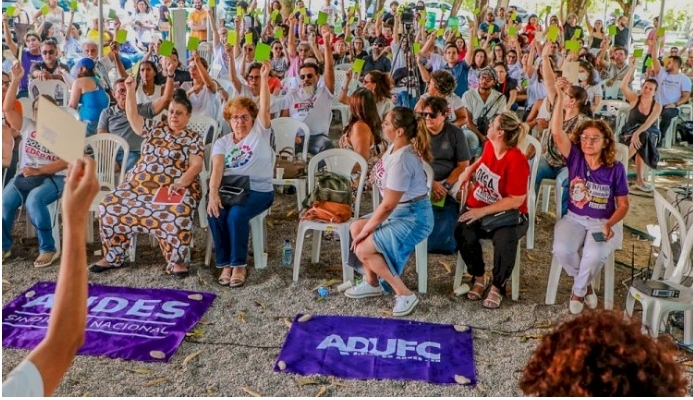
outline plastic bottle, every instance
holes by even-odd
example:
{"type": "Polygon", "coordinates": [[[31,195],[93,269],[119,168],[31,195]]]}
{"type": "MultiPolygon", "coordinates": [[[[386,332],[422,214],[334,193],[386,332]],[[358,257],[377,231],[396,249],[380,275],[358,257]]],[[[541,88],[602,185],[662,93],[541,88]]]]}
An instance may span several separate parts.
{"type": "Polygon", "coordinates": [[[64,92],[61,86],[57,85],[55,89],[55,99],[59,106],[64,106],[64,92]]]}
{"type": "Polygon", "coordinates": [[[329,290],[326,288],[322,286],[320,286],[317,290],[318,296],[321,298],[326,298],[329,294],[329,290]]]}
{"type": "Polygon", "coordinates": [[[288,268],[292,268],[293,260],[293,251],[291,243],[289,239],[285,239],[282,251],[282,266],[288,268]]]}

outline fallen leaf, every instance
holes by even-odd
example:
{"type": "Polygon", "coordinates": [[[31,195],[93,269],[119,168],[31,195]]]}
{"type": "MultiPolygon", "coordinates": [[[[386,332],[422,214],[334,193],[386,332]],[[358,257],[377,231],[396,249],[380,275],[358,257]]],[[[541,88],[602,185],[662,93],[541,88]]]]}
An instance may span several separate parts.
{"type": "Polygon", "coordinates": [[[93,397],[93,396],[90,392],[86,392],[81,396],[84,397],[93,397]]]}
{"type": "Polygon", "coordinates": [[[554,212],[547,212],[547,214],[550,218],[555,219],[556,215],[554,212]]]}
{"type": "Polygon", "coordinates": [[[5,279],[3,279],[2,282],[3,285],[11,285],[11,282],[5,279]]]}
{"type": "Polygon", "coordinates": [[[186,356],[182,363],[183,367],[199,355],[202,351],[203,350],[201,350],[186,356]]]}
{"type": "Polygon", "coordinates": [[[126,371],[142,375],[146,375],[150,373],[151,371],[147,369],[126,369],[126,371]]]}
{"type": "Polygon", "coordinates": [[[192,300],[197,300],[199,301],[203,299],[203,295],[198,293],[194,294],[191,294],[187,297],[192,300]]]}
{"type": "Polygon", "coordinates": [[[320,383],[310,378],[299,378],[298,381],[299,386],[312,385],[316,385],[320,383]]]}
{"type": "Polygon", "coordinates": [[[239,311],[238,314],[237,319],[242,322],[245,323],[247,323],[246,319],[246,315],[244,311],[239,311]]]}
{"type": "Polygon", "coordinates": [[[296,209],[291,209],[293,210],[288,211],[286,215],[288,217],[289,217],[296,213],[296,209]]]}
{"type": "Polygon", "coordinates": [[[153,350],[155,351],[150,351],[150,353],[149,353],[152,358],[159,359],[163,359],[166,357],[165,352],[153,350]]]}
{"type": "Polygon", "coordinates": [[[285,362],[280,360],[277,364],[278,368],[282,371],[286,369],[287,367],[285,362]]]}
{"type": "Polygon", "coordinates": [[[380,310],[380,313],[387,316],[392,316],[392,312],[391,310],[383,309],[384,310],[380,310]]]}
{"type": "Polygon", "coordinates": [[[465,325],[454,325],[454,329],[459,332],[465,332],[469,331],[469,326],[465,325]]]}
{"type": "Polygon", "coordinates": [[[169,380],[168,378],[162,377],[164,378],[159,378],[151,380],[145,383],[143,386],[148,387],[154,386],[165,382],[168,382],[169,380]]]}
{"type": "Polygon", "coordinates": [[[309,321],[312,317],[312,315],[310,314],[304,314],[306,315],[302,315],[298,320],[298,322],[305,322],[309,321]]]}
{"type": "Polygon", "coordinates": [[[256,300],[257,301],[254,301],[257,306],[264,309],[267,309],[267,306],[261,302],[256,300]]]}
{"type": "Polygon", "coordinates": [[[550,321],[546,321],[548,322],[539,322],[534,325],[533,328],[538,329],[545,329],[552,328],[554,325],[554,323],[550,321]]]}
{"type": "Polygon", "coordinates": [[[254,397],[261,397],[263,396],[259,393],[247,387],[243,387],[242,390],[254,397]]]}
{"type": "Polygon", "coordinates": [[[336,381],[336,377],[332,376],[329,376],[328,378],[331,384],[331,385],[336,386],[346,387],[347,385],[341,383],[336,381]]]}
{"type": "MultiPolygon", "coordinates": [[[[339,279],[333,279],[320,284],[312,289],[310,290],[313,291],[317,291],[319,287],[329,287],[335,284],[337,284],[343,282],[339,279]]],[[[341,272],[341,268],[340,266],[340,270],[341,272]]]]}
{"type": "Polygon", "coordinates": [[[270,220],[266,220],[267,225],[271,228],[275,227],[274,226],[274,223],[270,220]]]}
{"type": "Polygon", "coordinates": [[[457,383],[462,385],[466,385],[472,382],[471,381],[469,378],[468,378],[464,376],[460,375],[455,375],[454,378],[457,383]]]}
{"type": "Polygon", "coordinates": [[[322,385],[315,397],[320,397],[324,395],[327,391],[327,387],[322,385]]]}
{"type": "Polygon", "coordinates": [[[214,391],[210,388],[208,388],[207,391],[206,390],[208,396],[212,396],[214,395],[214,391]]]}
{"type": "Polygon", "coordinates": [[[536,261],[536,260],[528,251],[526,254],[526,258],[530,261],[536,261]]]}
{"type": "Polygon", "coordinates": [[[210,322],[205,320],[200,320],[199,322],[198,320],[198,325],[210,325],[214,324],[214,322],[210,322]]]}
{"type": "Polygon", "coordinates": [[[195,327],[190,331],[186,333],[186,337],[196,338],[200,338],[204,335],[205,331],[200,327],[195,327]]]}
{"type": "Polygon", "coordinates": [[[452,273],[452,267],[451,263],[448,263],[443,261],[439,261],[443,266],[446,270],[448,273],[452,273]]]}
{"type": "Polygon", "coordinates": [[[544,334],[530,334],[526,335],[523,335],[520,340],[521,342],[525,342],[529,340],[530,339],[542,339],[544,336],[544,334]]]}
{"type": "Polygon", "coordinates": [[[289,320],[290,319],[284,318],[284,322],[287,327],[290,328],[291,328],[292,324],[289,320]]]}

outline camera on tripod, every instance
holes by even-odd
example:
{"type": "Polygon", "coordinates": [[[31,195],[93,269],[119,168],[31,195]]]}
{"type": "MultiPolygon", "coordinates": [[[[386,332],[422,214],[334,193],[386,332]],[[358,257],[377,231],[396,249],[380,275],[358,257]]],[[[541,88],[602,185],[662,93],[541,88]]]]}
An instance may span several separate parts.
{"type": "Polygon", "coordinates": [[[415,9],[413,4],[408,4],[406,5],[400,5],[398,11],[400,12],[401,18],[402,23],[405,29],[412,29],[415,18],[415,9]]]}

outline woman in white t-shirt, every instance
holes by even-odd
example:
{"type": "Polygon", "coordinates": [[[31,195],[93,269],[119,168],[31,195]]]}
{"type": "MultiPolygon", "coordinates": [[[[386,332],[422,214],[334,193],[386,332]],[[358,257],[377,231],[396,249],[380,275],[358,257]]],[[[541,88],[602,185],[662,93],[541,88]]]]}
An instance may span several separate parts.
{"type": "Polygon", "coordinates": [[[158,27],[156,23],[157,19],[147,0],[138,0],[137,5],[137,9],[133,19],[135,30],[137,34],[137,41],[142,48],[146,51],[152,41],[152,31],[158,27]]]}
{"type": "Polygon", "coordinates": [[[185,90],[188,97],[193,107],[192,112],[193,116],[207,116],[217,120],[217,111],[220,104],[217,95],[216,97],[217,88],[216,84],[208,73],[208,64],[206,60],[200,57],[196,50],[189,62],[189,71],[192,78],[192,82],[185,82],[179,87],[185,90]]]}
{"type": "Polygon", "coordinates": [[[219,284],[234,287],[242,286],[246,280],[249,227],[250,220],[270,207],[275,197],[272,184],[274,153],[270,144],[271,129],[270,98],[268,80],[271,65],[267,60],[261,67],[261,88],[259,108],[254,100],[246,97],[237,97],[229,101],[224,108],[224,119],[231,125],[233,132],[218,139],[213,146],[211,162],[212,162],[207,211],[210,229],[215,245],[216,267],[222,271],[218,279],[219,284]],[[223,206],[219,191],[222,186],[232,192],[239,193],[242,187],[243,192],[240,196],[246,198],[236,204],[223,206]]]}
{"type": "MultiPolygon", "coordinates": [[[[53,224],[58,223],[51,218],[48,207],[62,196],[67,163],[59,158],[36,140],[36,125],[31,119],[22,117],[21,113],[14,108],[19,83],[24,72],[20,64],[16,64],[12,70],[12,79],[2,106],[6,123],[12,128],[21,133],[22,139],[19,151],[19,163],[17,167],[17,175],[11,179],[5,187],[2,194],[2,243],[3,261],[9,256],[12,243],[11,233],[17,209],[23,204],[37,233],[39,245],[39,256],[34,262],[35,267],[48,267],[59,258],[53,235],[53,224]]],[[[39,98],[44,98],[57,105],[54,99],[43,94],[32,102],[33,113],[35,121],[39,98]]]]}
{"type": "Polygon", "coordinates": [[[156,76],[158,75],[158,69],[155,63],[151,61],[142,61],[140,64],[138,73],[139,83],[137,87],[136,96],[137,104],[152,102],[160,98],[163,93],[163,86],[155,83],[156,76]]]}
{"type": "Polygon", "coordinates": [[[375,184],[380,191],[383,200],[373,214],[353,222],[349,230],[353,239],[352,249],[363,266],[364,276],[362,283],[347,290],[344,294],[350,298],[362,298],[382,295],[384,290],[378,279],[384,280],[394,291],[396,295],[393,316],[399,317],[410,314],[419,301],[415,294],[405,285],[399,276],[403,271],[409,257],[417,244],[428,237],[432,230],[434,220],[423,162],[432,160],[429,137],[424,120],[416,117],[411,109],[403,107],[396,107],[386,115],[382,125],[383,134],[392,143],[381,159],[376,164],[374,170],[375,184]]]}

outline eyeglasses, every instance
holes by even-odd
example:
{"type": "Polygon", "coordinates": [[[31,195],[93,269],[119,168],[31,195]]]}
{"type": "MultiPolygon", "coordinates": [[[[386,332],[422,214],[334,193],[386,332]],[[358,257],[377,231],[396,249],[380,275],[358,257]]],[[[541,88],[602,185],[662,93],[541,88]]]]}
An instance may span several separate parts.
{"type": "Polygon", "coordinates": [[[258,80],[260,79],[260,75],[248,75],[247,78],[248,81],[253,80],[258,80]]]}
{"type": "Polygon", "coordinates": [[[417,114],[419,117],[429,119],[433,119],[438,117],[439,113],[429,112],[421,112],[417,114]]]}
{"type": "Polygon", "coordinates": [[[9,81],[2,81],[2,85],[3,87],[7,87],[9,86],[11,82],[9,81]]]}
{"type": "Polygon", "coordinates": [[[251,51],[254,49],[251,47],[244,47],[244,50],[247,51],[251,51]]]}
{"type": "Polygon", "coordinates": [[[300,48],[296,51],[301,52],[308,52],[308,49],[306,48],[300,48]]]}
{"type": "Polygon", "coordinates": [[[306,74],[304,75],[299,75],[300,80],[311,79],[313,79],[314,75],[315,74],[306,74]]]}
{"type": "Polygon", "coordinates": [[[489,81],[494,81],[494,78],[491,77],[487,75],[482,75],[480,78],[480,80],[489,81]]]}
{"type": "Polygon", "coordinates": [[[127,92],[127,90],[125,89],[120,89],[122,90],[117,90],[116,89],[115,94],[120,95],[126,94],[127,92]]]}
{"type": "Polygon", "coordinates": [[[51,50],[53,49],[49,50],[42,51],[42,55],[53,55],[55,54],[55,50],[51,50]]]}
{"type": "Polygon", "coordinates": [[[281,47],[274,47],[273,50],[279,50],[280,51],[284,49],[281,47]]]}
{"type": "Polygon", "coordinates": [[[590,136],[583,134],[581,135],[580,136],[580,140],[583,142],[595,143],[600,141],[602,138],[602,136],[590,136]]]}
{"type": "Polygon", "coordinates": [[[250,115],[246,114],[239,116],[232,116],[231,119],[232,121],[237,122],[241,121],[243,122],[247,122],[251,120],[252,118],[250,115]]]}

